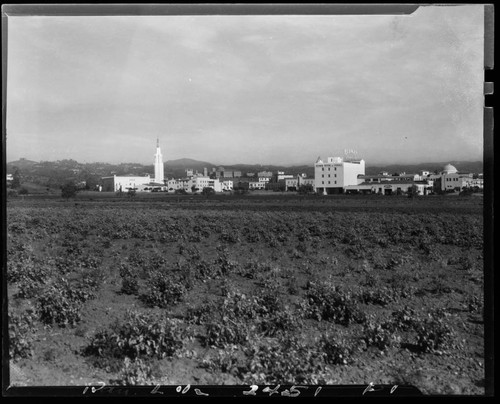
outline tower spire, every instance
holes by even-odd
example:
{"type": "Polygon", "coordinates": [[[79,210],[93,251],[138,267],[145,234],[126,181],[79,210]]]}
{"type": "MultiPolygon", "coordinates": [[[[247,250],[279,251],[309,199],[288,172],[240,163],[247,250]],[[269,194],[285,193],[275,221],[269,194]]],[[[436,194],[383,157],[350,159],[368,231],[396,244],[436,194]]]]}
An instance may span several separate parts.
{"type": "Polygon", "coordinates": [[[158,183],[163,184],[164,180],[164,169],[163,160],[159,144],[159,137],[157,137],[157,147],[155,157],[155,162],[154,166],[155,172],[155,182],[158,183]]]}

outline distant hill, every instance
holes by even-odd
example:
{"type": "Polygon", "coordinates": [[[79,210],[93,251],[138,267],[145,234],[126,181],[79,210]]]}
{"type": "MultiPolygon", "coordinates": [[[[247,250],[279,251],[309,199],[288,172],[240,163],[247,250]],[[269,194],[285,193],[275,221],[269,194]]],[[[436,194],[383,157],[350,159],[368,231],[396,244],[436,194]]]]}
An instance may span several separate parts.
{"type": "MultiPolygon", "coordinates": [[[[122,163],[118,164],[102,163],[80,163],[72,159],[68,159],[50,162],[46,161],[38,162],[21,158],[7,163],[7,173],[14,173],[15,169],[19,169],[21,176],[21,183],[32,183],[43,187],[58,188],[67,181],[86,182],[91,187],[100,182],[102,177],[113,175],[119,175],[123,176],[132,175],[143,176],[148,174],[154,175],[154,166],[135,163],[122,163]]],[[[425,163],[409,165],[404,164],[384,165],[367,165],[365,172],[369,175],[377,174],[382,171],[386,171],[390,173],[416,173],[421,170],[426,170],[432,172],[436,170],[440,172],[446,164],[452,164],[461,172],[483,173],[483,163],[479,161],[474,162],[456,161],[448,161],[436,163],[425,163]]],[[[304,173],[310,178],[314,177],[314,164],[309,165],[287,166],[253,164],[235,164],[233,165],[223,165],[224,170],[241,171],[243,177],[248,173],[257,173],[261,171],[270,171],[274,173],[278,171],[283,171],[287,174],[297,175],[304,173]]],[[[180,178],[185,177],[187,168],[200,172],[206,167],[210,173],[213,169],[221,166],[204,161],[200,161],[188,158],[165,161],[165,178],[180,178]]]]}
{"type": "Polygon", "coordinates": [[[213,164],[208,162],[200,161],[188,158],[180,158],[182,159],[169,160],[164,163],[165,168],[178,169],[188,169],[203,170],[203,168],[210,168],[216,166],[213,164]]]}
{"type": "Polygon", "coordinates": [[[22,158],[21,159],[7,163],[7,167],[16,167],[20,169],[30,168],[38,164],[38,162],[29,160],[22,158]]]}

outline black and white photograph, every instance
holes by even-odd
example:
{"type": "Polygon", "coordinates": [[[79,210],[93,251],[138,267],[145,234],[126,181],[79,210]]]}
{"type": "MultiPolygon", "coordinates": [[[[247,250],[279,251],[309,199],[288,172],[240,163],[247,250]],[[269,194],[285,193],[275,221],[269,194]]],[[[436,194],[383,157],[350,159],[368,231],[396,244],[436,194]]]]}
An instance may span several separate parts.
{"type": "Polygon", "coordinates": [[[492,310],[488,208],[492,192],[487,159],[491,138],[485,94],[491,93],[485,75],[492,7],[484,4],[380,6],[345,5],[217,6],[132,5],[40,6],[2,6],[3,96],[3,292],[3,395],[22,394],[32,388],[55,395],[63,386],[80,395],[129,395],[136,391],[168,396],[205,396],[237,391],[233,396],[409,395],[482,396],[491,394],[492,310]]]}

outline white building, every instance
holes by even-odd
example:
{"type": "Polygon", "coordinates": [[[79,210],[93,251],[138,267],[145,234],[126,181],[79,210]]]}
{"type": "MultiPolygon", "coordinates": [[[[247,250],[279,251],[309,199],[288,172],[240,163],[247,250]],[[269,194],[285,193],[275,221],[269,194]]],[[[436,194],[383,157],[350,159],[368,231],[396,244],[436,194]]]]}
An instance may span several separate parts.
{"type": "Polygon", "coordinates": [[[305,174],[301,174],[303,175],[298,175],[296,176],[298,177],[285,179],[285,190],[288,191],[296,191],[298,190],[300,186],[309,184],[313,186],[313,190],[315,185],[315,180],[312,178],[307,178],[305,174]]]}
{"type": "Polygon", "coordinates": [[[159,139],[157,139],[157,145],[154,164],[155,177],[154,182],[158,184],[163,184],[164,182],[164,168],[162,156],[159,144],[159,139]]]}
{"type": "Polygon", "coordinates": [[[457,169],[451,164],[447,164],[443,169],[441,173],[441,191],[449,191],[453,190],[460,191],[464,188],[472,187],[477,186],[482,189],[483,185],[483,182],[473,178],[473,173],[459,173],[457,169]]]}
{"type": "Polygon", "coordinates": [[[265,189],[266,185],[269,181],[262,181],[258,180],[260,181],[248,181],[249,189],[254,190],[261,190],[265,189]]]}
{"type": "Polygon", "coordinates": [[[145,176],[118,176],[114,175],[109,177],[102,177],[102,191],[107,192],[120,192],[118,191],[126,192],[131,189],[137,190],[143,188],[151,183],[151,179],[149,175],[145,176]]]}
{"type": "Polygon", "coordinates": [[[425,182],[403,181],[385,181],[381,182],[364,182],[358,185],[350,185],[345,187],[345,193],[362,193],[388,195],[395,195],[409,192],[413,187],[418,195],[427,195],[432,193],[433,187],[432,182],[425,182]]]}
{"type": "Polygon", "coordinates": [[[326,194],[343,193],[346,187],[352,185],[358,185],[358,175],[365,175],[365,162],[363,159],[354,161],[346,161],[341,157],[328,157],[325,163],[319,157],[315,164],[315,170],[314,187],[316,192],[326,195],[326,194]]]}
{"type": "Polygon", "coordinates": [[[220,181],[222,191],[232,191],[233,189],[233,181],[231,180],[223,180],[225,181],[220,181]]]}
{"type": "Polygon", "coordinates": [[[285,174],[285,172],[283,171],[278,171],[277,174],[277,181],[283,180],[290,179],[294,178],[294,175],[290,174],[285,174]]]}
{"type": "MultiPolygon", "coordinates": [[[[221,182],[217,179],[213,179],[209,177],[197,176],[190,178],[188,182],[188,187],[187,192],[193,192],[193,188],[198,190],[194,192],[201,192],[205,188],[212,188],[216,192],[222,192],[223,188],[221,182]]],[[[229,181],[227,181],[227,185],[229,185],[229,181]]],[[[231,182],[231,189],[232,187],[232,180],[231,182]]]]}

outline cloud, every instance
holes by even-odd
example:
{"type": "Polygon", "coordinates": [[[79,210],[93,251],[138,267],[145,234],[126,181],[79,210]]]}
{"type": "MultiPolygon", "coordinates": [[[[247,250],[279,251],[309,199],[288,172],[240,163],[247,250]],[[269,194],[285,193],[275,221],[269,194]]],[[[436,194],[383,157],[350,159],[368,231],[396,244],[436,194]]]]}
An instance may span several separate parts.
{"type": "Polygon", "coordinates": [[[474,5],[451,7],[421,7],[412,15],[390,16],[167,16],[109,17],[9,17],[9,43],[7,117],[9,158],[47,159],[48,155],[74,159],[126,161],[140,157],[147,163],[151,158],[151,138],[167,137],[166,158],[194,157],[207,161],[236,161],[244,149],[247,162],[265,163],[271,161],[293,164],[304,156],[313,160],[325,150],[347,147],[364,149],[371,160],[385,158],[384,147],[394,149],[394,158],[420,159],[431,156],[481,155],[482,126],[483,38],[483,6],[474,5]],[[69,157],[67,147],[61,144],[69,139],[77,145],[69,157]],[[112,144],[117,144],[114,153],[108,153],[112,144]],[[37,145],[27,151],[26,143],[37,145]]]}

